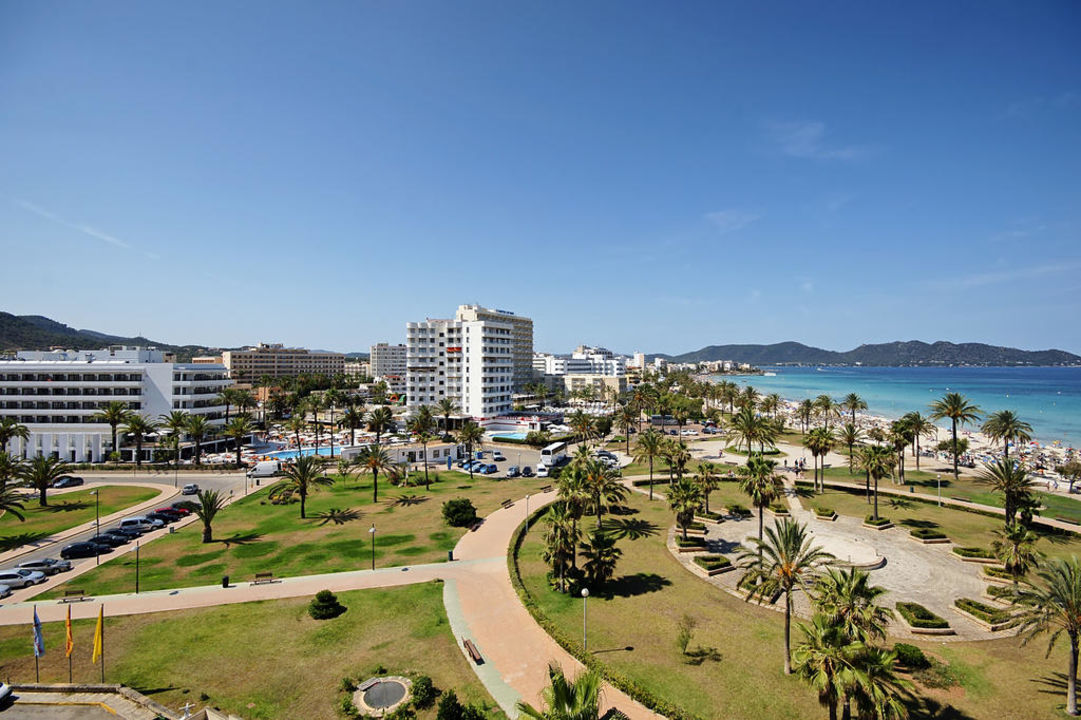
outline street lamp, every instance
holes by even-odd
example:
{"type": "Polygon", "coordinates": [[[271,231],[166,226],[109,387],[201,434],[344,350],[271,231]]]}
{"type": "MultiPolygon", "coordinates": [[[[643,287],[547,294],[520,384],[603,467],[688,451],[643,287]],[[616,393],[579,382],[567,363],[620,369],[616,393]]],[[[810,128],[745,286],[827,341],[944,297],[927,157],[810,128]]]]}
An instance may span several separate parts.
{"type": "Polygon", "coordinates": [[[589,592],[588,588],[583,588],[581,591],[581,595],[583,599],[583,647],[585,652],[588,652],[587,620],[587,601],[589,596],[589,592]]]}
{"type": "Polygon", "coordinates": [[[371,568],[374,572],[375,566],[375,538],[376,528],[374,522],[369,530],[372,541],[371,568]]]}
{"type": "MultiPolygon", "coordinates": [[[[96,528],[96,535],[100,537],[100,510],[99,493],[98,489],[91,490],[91,494],[95,496],[95,512],[96,518],[95,522],[96,528]]],[[[96,543],[96,552],[95,556],[96,560],[96,565],[100,563],[100,543],[96,543]]]]}
{"type": "Polygon", "coordinates": [[[136,559],[135,570],[135,593],[138,594],[139,592],[139,570],[140,550],[140,546],[137,540],[135,548],[136,559]]]}
{"type": "Polygon", "coordinates": [[[526,509],[526,514],[527,520],[529,517],[529,502],[530,496],[528,493],[525,495],[526,509]]]}

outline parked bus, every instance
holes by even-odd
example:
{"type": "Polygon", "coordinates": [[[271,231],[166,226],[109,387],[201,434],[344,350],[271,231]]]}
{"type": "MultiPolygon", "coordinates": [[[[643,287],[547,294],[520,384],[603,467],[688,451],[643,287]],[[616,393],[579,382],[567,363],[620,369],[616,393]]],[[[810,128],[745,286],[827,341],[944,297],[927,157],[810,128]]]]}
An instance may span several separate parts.
{"type": "Polygon", "coordinates": [[[567,446],[567,442],[557,442],[549,445],[541,450],[540,463],[549,467],[553,467],[561,464],[566,460],[567,456],[566,450],[567,446]]]}

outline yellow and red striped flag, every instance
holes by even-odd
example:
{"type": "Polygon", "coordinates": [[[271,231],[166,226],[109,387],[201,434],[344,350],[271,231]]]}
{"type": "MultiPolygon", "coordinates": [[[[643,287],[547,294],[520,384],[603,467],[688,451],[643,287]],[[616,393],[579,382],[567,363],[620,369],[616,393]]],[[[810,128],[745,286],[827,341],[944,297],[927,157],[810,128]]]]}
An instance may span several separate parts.
{"type": "Polygon", "coordinates": [[[103,651],[103,605],[99,609],[99,615],[95,631],[92,655],[92,662],[97,662],[102,655],[103,651]]]}
{"type": "Polygon", "coordinates": [[[67,609],[66,628],[66,657],[70,658],[72,654],[74,646],[73,639],[71,617],[71,606],[69,605],[67,609]]]}

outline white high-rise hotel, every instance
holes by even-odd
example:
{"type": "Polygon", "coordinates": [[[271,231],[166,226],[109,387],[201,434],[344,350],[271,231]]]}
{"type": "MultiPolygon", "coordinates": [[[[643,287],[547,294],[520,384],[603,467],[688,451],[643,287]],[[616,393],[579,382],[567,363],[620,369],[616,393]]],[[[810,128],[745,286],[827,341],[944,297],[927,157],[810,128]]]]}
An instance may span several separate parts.
{"type": "Polygon", "coordinates": [[[459,306],[455,319],[432,319],[407,324],[407,396],[410,409],[434,404],[445,398],[453,399],[463,414],[479,419],[487,419],[512,411],[512,394],[520,389],[532,378],[532,320],[507,311],[486,309],[476,305],[459,306]]]}

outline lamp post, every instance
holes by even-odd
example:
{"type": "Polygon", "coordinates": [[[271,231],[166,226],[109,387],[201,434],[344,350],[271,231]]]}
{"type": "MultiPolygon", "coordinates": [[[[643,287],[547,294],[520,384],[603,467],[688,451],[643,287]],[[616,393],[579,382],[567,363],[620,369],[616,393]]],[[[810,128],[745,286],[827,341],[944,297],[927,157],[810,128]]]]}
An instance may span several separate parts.
{"type": "Polygon", "coordinates": [[[581,595],[583,599],[583,647],[585,652],[588,652],[587,620],[587,601],[589,596],[589,592],[588,588],[582,588],[581,595]]]}
{"type": "Polygon", "coordinates": [[[528,520],[529,516],[529,502],[530,496],[528,493],[525,495],[526,509],[526,517],[528,520]]]}
{"type": "Polygon", "coordinates": [[[374,572],[375,566],[375,538],[376,528],[374,522],[369,530],[371,536],[372,544],[371,568],[374,572]]]}
{"type": "Polygon", "coordinates": [[[138,594],[140,588],[139,579],[140,544],[136,541],[135,552],[136,556],[135,585],[135,593],[138,594]]]}
{"type": "Polygon", "coordinates": [[[936,473],[936,480],[938,488],[938,504],[941,508],[942,505],[941,492],[941,475],[936,473]]]}
{"type": "MultiPolygon", "coordinates": [[[[96,519],[95,518],[96,536],[100,536],[100,513],[99,490],[96,489],[90,492],[95,496],[95,513],[96,519]]],[[[96,565],[100,564],[100,543],[96,543],[96,554],[95,552],[96,565]]]]}

